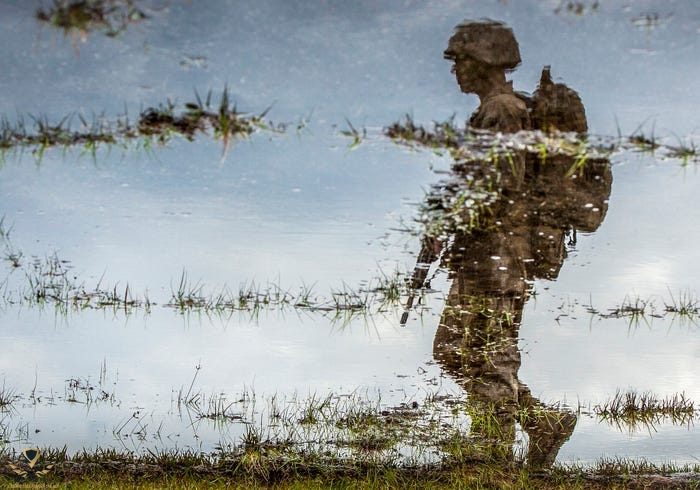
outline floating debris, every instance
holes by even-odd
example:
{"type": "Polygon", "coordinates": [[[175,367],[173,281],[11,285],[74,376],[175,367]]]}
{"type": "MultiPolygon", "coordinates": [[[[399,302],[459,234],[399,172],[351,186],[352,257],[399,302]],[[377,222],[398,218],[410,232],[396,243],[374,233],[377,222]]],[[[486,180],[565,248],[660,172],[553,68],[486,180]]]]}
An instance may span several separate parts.
{"type": "Polygon", "coordinates": [[[54,0],[50,9],[39,8],[36,12],[35,16],[37,20],[63,31],[64,35],[70,38],[75,52],[79,56],[78,40],[86,42],[89,35],[96,31],[104,33],[107,37],[115,37],[125,31],[130,24],[136,23],[147,18],[145,12],[136,6],[134,0],[54,0]]]}
{"type": "Polygon", "coordinates": [[[558,7],[554,11],[555,14],[566,13],[581,16],[591,13],[597,13],[599,9],[600,5],[598,0],[591,2],[586,2],[578,0],[562,0],[558,7]]]}

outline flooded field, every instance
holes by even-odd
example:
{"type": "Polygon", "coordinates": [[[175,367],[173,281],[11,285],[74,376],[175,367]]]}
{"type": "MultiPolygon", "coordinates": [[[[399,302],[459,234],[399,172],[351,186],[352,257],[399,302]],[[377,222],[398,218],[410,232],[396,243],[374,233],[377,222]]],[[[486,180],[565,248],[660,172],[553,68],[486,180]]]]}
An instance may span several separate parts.
{"type": "Polygon", "coordinates": [[[71,2],[1,2],[0,35],[5,63],[0,88],[0,455],[16,455],[28,447],[65,447],[69,453],[106,448],[135,452],[182,450],[210,453],[263,442],[349,456],[432,462],[461,453],[494,455],[538,466],[619,458],[696,465],[700,444],[695,423],[700,417],[700,383],[695,371],[699,355],[700,273],[694,224],[700,219],[697,94],[700,11],[694,2],[470,1],[352,3],[264,1],[245,7],[238,2],[135,1],[87,2],[94,11],[57,11],[71,2]],[[464,125],[478,106],[478,97],[462,93],[443,53],[454,30],[464,19],[498,19],[514,30],[523,62],[507,75],[516,90],[534,92],[544,66],[550,65],[553,79],[575,89],[584,105],[589,135],[469,132],[464,125]]]}

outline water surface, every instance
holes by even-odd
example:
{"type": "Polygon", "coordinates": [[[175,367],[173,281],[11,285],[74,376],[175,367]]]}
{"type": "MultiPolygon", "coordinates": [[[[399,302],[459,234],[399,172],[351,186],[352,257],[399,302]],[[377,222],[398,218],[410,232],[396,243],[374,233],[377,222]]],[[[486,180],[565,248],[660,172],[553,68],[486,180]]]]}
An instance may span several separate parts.
{"type": "MultiPolygon", "coordinates": [[[[420,249],[419,237],[401,231],[416,218],[416,206],[450,166],[450,157],[403,148],[380,136],[380,130],[408,112],[423,125],[452,116],[464,121],[476,107],[477,99],[460,93],[442,53],[454,26],[465,18],[493,17],[509,23],[520,42],[523,64],[511,76],[517,89],[533,91],[543,65],[582,95],[592,134],[609,137],[641,130],[671,145],[696,139],[698,125],[694,107],[700,12],[693,2],[612,2],[578,16],[560,8],[560,2],[394,2],[346,4],[271,1],[244,8],[234,1],[202,6],[187,2],[143,2],[148,17],[114,39],[92,32],[77,54],[69,39],[34,19],[35,5],[16,1],[0,5],[0,38],[5,59],[0,107],[11,122],[19,114],[44,114],[53,121],[73,112],[115,118],[170,99],[181,104],[212,89],[215,99],[226,84],[241,110],[258,114],[270,106],[269,118],[279,122],[309,121],[301,132],[261,133],[234,144],[222,164],[220,143],[201,136],[194,143],[177,139],[153,152],[101,148],[94,160],[79,149],[46,151],[39,163],[30,151],[6,156],[0,172],[0,214],[11,229],[10,240],[26,261],[55,255],[70,262],[70,274],[88,287],[126,288],[156,304],[149,309],[64,311],[8,302],[2,304],[0,378],[22,398],[0,419],[5,449],[37,446],[156,448],[191,448],[208,451],[237,441],[243,429],[235,424],[191,423],[177,406],[178,392],[187,389],[196,373],[195,389],[207,396],[222,393],[233,399],[251,391],[259,397],[362,392],[388,406],[423,399],[434,391],[464,397],[461,385],[433,359],[433,342],[450,287],[448,270],[436,268],[427,310],[412,311],[405,326],[400,326],[401,306],[375,314],[335,319],[334,314],[274,308],[228,315],[184,314],[166,306],[184,273],[206,295],[255,283],[297,292],[309,286],[321,302],[347,287],[356,290],[385,273],[411,272],[420,249]],[[110,399],[92,404],[70,403],[71,379],[107,388],[110,399]],[[370,136],[351,151],[347,120],[370,136]],[[137,412],[144,431],[130,421],[137,412]]],[[[683,295],[695,299],[700,272],[696,262],[697,178],[695,163],[621,150],[611,156],[612,182],[604,218],[594,230],[579,233],[554,280],[538,279],[524,307],[517,339],[522,361],[518,377],[542,402],[567,405],[579,416],[574,432],[559,452],[558,460],[591,462],[606,455],[694,463],[699,449],[694,427],[662,423],[650,430],[623,430],[597,419],[592,410],[622,390],[650,391],[661,397],[681,392],[700,401],[700,386],[693,370],[699,354],[695,321],[663,313],[664,306],[683,295]],[[643,319],[605,318],[599,315],[637,298],[656,306],[643,319]]],[[[27,284],[22,271],[3,260],[2,273],[10,296],[27,284]]]]}

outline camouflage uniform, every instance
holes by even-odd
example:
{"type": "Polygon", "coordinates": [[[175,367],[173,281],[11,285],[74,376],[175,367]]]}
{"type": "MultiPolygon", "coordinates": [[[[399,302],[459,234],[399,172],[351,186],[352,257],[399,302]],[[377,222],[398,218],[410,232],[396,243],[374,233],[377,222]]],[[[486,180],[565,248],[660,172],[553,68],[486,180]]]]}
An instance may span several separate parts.
{"type": "Polygon", "coordinates": [[[531,129],[531,125],[530,118],[527,106],[524,101],[513,93],[511,82],[506,85],[511,90],[505,92],[496,94],[488,97],[482,101],[479,107],[469,120],[469,124],[472,128],[503,132],[504,133],[513,133],[518,131],[531,129]]]}
{"type": "MultiPolygon", "coordinates": [[[[522,314],[536,278],[555,280],[565,260],[568,230],[594,231],[604,218],[612,180],[608,161],[590,161],[575,180],[566,175],[575,163],[568,155],[550,156],[545,160],[538,154],[514,151],[509,159],[486,161],[466,158],[453,167],[454,180],[438,184],[427,202],[437,203],[433,209],[438,213],[442,202],[449,203],[474,181],[488,182],[492,171],[498,174],[500,199],[488,206],[488,212],[479,212],[484,221],[469,232],[455,227],[448,241],[426,234],[412,283],[414,289],[424,288],[430,263],[440,259],[441,265],[450,272],[451,285],[433,343],[433,358],[469,393],[470,407],[487,415],[485,424],[472,417],[471,437],[490,458],[512,461],[518,423],[528,435],[527,463],[530,468],[542,468],[552,465],[559,450],[574,431],[577,419],[573,412],[543,404],[518,377],[521,355],[518,343],[522,314]]],[[[566,86],[553,83],[546,67],[537,91],[529,101],[513,91],[512,84],[505,82],[505,71],[518,65],[520,61],[518,46],[511,30],[497,22],[482,21],[461,24],[450,40],[444,57],[455,62],[454,72],[463,91],[478,94],[482,103],[469,120],[470,127],[507,133],[535,128],[545,130],[586,131],[585,112],[578,96],[566,86]]],[[[462,222],[469,222],[471,209],[466,206],[462,222]]]]}
{"type": "MultiPolygon", "coordinates": [[[[469,231],[455,230],[440,257],[440,264],[449,271],[451,285],[433,343],[433,355],[438,364],[464,388],[473,407],[491,415],[491,424],[472,426],[471,436],[486,443],[482,448],[493,457],[511,461],[516,437],[516,420],[529,437],[527,461],[530,468],[545,467],[553,463],[559,450],[575,430],[576,415],[572,412],[543,404],[520,379],[521,354],[518,344],[522,315],[536,279],[556,280],[567,254],[565,241],[574,237],[568,230],[594,232],[605,218],[612,181],[608,160],[590,159],[576,179],[565,176],[575,160],[565,155],[548,156],[545,162],[537,153],[520,160],[498,162],[502,198],[490,205],[481,225],[469,231]]],[[[457,182],[464,181],[462,173],[483,181],[483,174],[494,169],[494,162],[484,163],[475,159],[454,172],[457,182]]],[[[434,245],[425,237],[419,261],[427,264],[439,258],[434,245]]],[[[452,194],[469,185],[447,185],[441,183],[434,188],[436,193],[452,194]]],[[[452,199],[434,199],[445,203],[452,199]]]]}

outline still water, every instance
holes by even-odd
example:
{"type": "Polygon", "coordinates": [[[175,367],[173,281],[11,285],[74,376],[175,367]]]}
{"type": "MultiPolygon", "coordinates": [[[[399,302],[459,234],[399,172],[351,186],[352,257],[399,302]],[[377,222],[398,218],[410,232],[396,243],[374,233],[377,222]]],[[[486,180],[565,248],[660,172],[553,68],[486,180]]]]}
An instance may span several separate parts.
{"type": "MultiPolygon", "coordinates": [[[[178,138],[152,151],[101,147],[94,158],[78,149],[48,149],[39,162],[30,149],[6,156],[0,169],[0,213],[11,244],[3,250],[0,316],[0,387],[17,398],[1,416],[3,449],[66,445],[70,451],[96,447],[210,450],[237,442],[243,430],[238,423],[216,424],[189,416],[177,403],[183,392],[230,399],[363,394],[387,407],[424,400],[435,392],[461,400],[470,390],[433,348],[455,279],[447,267],[433,263],[430,293],[402,326],[400,304],[361,315],[278,307],[222,315],[167,307],[183,276],[204,297],[251,287],[311,292],[311,298],[324,305],[335,292],[365,290],[379,278],[412,271],[421,248],[421,238],[412,233],[418,205],[451,167],[450,156],[401,147],[381,136],[381,129],[408,113],[418,122],[467,119],[479,101],[461,93],[442,54],[454,26],[466,18],[494,18],[508,23],[518,37],[523,62],[509,77],[517,90],[533,91],[543,66],[551,64],[553,75],[577,90],[585,105],[590,134],[608,138],[640,131],[670,146],[697,141],[696,84],[700,70],[695,58],[700,42],[700,9],[692,2],[573,2],[444,1],[440,2],[284,2],[271,0],[252,7],[235,2],[142,2],[145,18],[114,38],[93,31],[84,43],[37,21],[32,2],[7,1],[0,4],[0,37],[5,68],[1,76],[0,109],[10,122],[27,113],[57,121],[69,113],[115,119],[170,100],[182,104],[212,89],[215,99],[226,85],[241,112],[260,113],[270,106],[269,119],[304,127],[281,134],[263,132],[234,143],[223,161],[221,143],[200,135],[193,143],[178,138]],[[33,262],[45,263],[55,256],[68,262],[70,278],[87,289],[104,288],[150,299],[151,308],[62,310],[21,301],[33,262]],[[340,133],[351,125],[369,134],[358,147],[340,133]],[[18,251],[23,267],[13,267],[18,251]],[[566,7],[579,3],[583,13],[566,7]]],[[[566,407],[577,415],[575,427],[558,452],[557,461],[590,463],[602,457],[644,458],[652,461],[697,462],[700,444],[692,422],[676,425],[663,420],[651,427],[618,427],[596,417],[594,408],[621,391],[651,392],[661,398],[679,393],[700,402],[700,386],[694,368],[700,355],[696,319],[664,312],[665,306],[684,298],[696,301],[700,280],[694,224],[700,212],[696,166],[655,153],[621,150],[611,154],[609,183],[596,226],[582,226],[555,274],[538,275],[519,310],[520,326],[514,334],[519,358],[517,378],[542,404],[566,407]],[[645,302],[645,316],[610,315],[610,310],[645,302]]]]}

